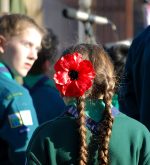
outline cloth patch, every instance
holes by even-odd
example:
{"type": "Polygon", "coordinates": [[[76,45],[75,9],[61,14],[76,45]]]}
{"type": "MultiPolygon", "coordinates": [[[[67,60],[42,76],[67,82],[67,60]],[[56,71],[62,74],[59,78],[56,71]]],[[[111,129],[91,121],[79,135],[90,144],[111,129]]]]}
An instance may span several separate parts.
{"type": "Polygon", "coordinates": [[[17,113],[12,114],[8,116],[9,121],[11,128],[14,128],[19,127],[23,125],[33,125],[33,124],[32,118],[30,110],[25,110],[21,111],[17,113]]]}
{"type": "Polygon", "coordinates": [[[20,111],[20,115],[22,119],[23,123],[23,125],[33,125],[32,117],[31,114],[30,110],[22,110],[24,111],[20,111]]]}
{"type": "Polygon", "coordinates": [[[8,116],[8,117],[11,128],[14,128],[19,127],[23,125],[23,122],[19,113],[15,113],[8,116]]]}

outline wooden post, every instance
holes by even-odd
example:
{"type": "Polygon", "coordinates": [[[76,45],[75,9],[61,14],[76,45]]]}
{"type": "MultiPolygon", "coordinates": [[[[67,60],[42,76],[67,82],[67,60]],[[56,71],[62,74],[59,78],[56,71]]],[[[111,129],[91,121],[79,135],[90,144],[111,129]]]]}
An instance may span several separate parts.
{"type": "Polygon", "coordinates": [[[133,11],[133,0],[126,0],[126,10],[125,8],[126,12],[126,20],[125,24],[126,28],[126,37],[128,38],[132,38],[133,36],[133,21],[134,23],[133,16],[134,12],[133,11]]]}

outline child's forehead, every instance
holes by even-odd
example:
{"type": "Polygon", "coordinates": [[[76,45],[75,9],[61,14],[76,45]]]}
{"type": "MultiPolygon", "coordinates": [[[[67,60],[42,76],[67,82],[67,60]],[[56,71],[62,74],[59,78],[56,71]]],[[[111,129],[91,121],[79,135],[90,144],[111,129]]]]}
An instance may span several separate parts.
{"type": "Polygon", "coordinates": [[[9,42],[18,42],[16,43],[20,42],[25,43],[29,43],[36,46],[41,47],[42,36],[40,32],[34,28],[30,28],[30,27],[20,33],[16,35],[14,35],[10,37],[6,37],[6,41],[9,42]]]}
{"type": "Polygon", "coordinates": [[[28,27],[30,28],[28,28],[22,32],[19,36],[20,36],[20,38],[30,41],[32,43],[39,45],[41,45],[42,35],[36,28],[28,27]]]}
{"type": "Polygon", "coordinates": [[[24,22],[21,23],[21,22],[17,24],[14,30],[14,31],[16,34],[19,33],[23,33],[29,29],[33,29],[37,31],[42,34],[38,28],[32,24],[24,22]]]}
{"type": "Polygon", "coordinates": [[[41,39],[43,36],[37,28],[33,27],[28,27],[26,28],[25,28],[15,33],[11,36],[9,37],[21,37],[30,38],[38,36],[39,38],[39,35],[41,39]]]}
{"type": "Polygon", "coordinates": [[[31,33],[31,32],[36,33],[40,33],[38,34],[42,35],[40,31],[35,27],[34,26],[31,26],[27,27],[21,30],[23,31],[20,31],[20,34],[31,33]]]}

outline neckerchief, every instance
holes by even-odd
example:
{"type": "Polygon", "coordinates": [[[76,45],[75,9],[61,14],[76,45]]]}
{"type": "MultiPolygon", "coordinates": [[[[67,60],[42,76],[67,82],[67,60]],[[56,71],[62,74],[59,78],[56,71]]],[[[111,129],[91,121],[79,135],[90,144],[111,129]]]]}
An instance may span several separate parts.
{"type": "MultiPolygon", "coordinates": [[[[100,123],[101,122],[97,122],[87,116],[86,117],[86,127],[90,130],[91,130],[92,133],[97,134],[98,130],[98,126],[100,123]]],[[[77,119],[79,115],[76,107],[71,105],[69,106],[67,106],[67,110],[65,114],[68,114],[72,116],[77,119]]],[[[119,110],[114,107],[112,107],[112,116],[114,117],[118,115],[120,113],[119,110]]]]}

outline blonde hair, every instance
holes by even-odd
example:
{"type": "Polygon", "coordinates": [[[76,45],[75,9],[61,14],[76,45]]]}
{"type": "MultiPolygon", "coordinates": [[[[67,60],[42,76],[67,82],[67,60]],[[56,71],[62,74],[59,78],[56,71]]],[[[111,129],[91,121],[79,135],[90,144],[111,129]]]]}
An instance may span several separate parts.
{"type": "Polygon", "coordinates": [[[44,28],[40,27],[33,19],[26,15],[22,14],[6,14],[0,17],[0,35],[1,35],[7,38],[14,36],[20,35],[25,29],[29,27],[33,27],[39,31],[42,35],[42,37],[45,33],[45,32],[44,28]]]}

